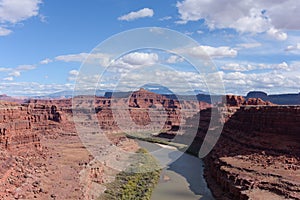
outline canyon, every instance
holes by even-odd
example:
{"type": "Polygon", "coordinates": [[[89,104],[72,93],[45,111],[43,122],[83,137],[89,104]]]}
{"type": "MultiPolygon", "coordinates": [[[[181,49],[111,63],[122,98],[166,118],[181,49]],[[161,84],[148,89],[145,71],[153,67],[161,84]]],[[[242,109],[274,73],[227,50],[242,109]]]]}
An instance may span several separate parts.
{"type": "Polygon", "coordinates": [[[196,136],[187,151],[197,156],[208,131],[212,113],[220,113],[216,126],[223,127],[221,135],[213,149],[204,159],[205,165],[205,177],[216,199],[260,199],[285,199],[300,199],[300,106],[282,106],[257,98],[246,99],[240,96],[226,95],[220,105],[212,105],[201,101],[185,100],[178,100],[141,89],[130,94],[127,98],[118,98],[78,96],[73,99],[52,100],[48,99],[30,99],[23,103],[15,102],[0,101],[0,146],[1,150],[0,185],[0,199],[96,199],[105,189],[105,184],[111,182],[118,171],[108,164],[115,163],[127,157],[114,150],[109,153],[110,162],[100,162],[83,142],[78,130],[82,130],[93,137],[101,134],[93,128],[95,122],[111,142],[108,146],[116,146],[128,152],[135,152],[139,147],[135,141],[128,138],[122,133],[144,131],[154,133],[156,138],[179,141],[189,137],[189,131],[196,128],[196,136]],[[79,116],[79,121],[73,120],[79,116]]]}

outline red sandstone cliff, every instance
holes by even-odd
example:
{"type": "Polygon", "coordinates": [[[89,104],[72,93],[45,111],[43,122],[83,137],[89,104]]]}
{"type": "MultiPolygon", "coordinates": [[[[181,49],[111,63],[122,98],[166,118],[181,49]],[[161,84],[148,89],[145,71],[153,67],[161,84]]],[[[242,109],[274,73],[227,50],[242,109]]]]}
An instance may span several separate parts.
{"type": "MultiPolygon", "coordinates": [[[[243,106],[239,107],[227,107],[222,111],[225,122],[221,136],[210,154],[204,159],[206,164],[205,173],[208,182],[217,199],[300,199],[300,139],[299,135],[300,131],[300,106],[243,106]]],[[[211,109],[201,111],[201,117],[197,137],[189,150],[196,152],[199,150],[208,129],[208,125],[210,121],[211,109]]],[[[235,98],[229,97],[232,102],[228,103],[235,106],[240,103],[241,98],[235,98]]]]}

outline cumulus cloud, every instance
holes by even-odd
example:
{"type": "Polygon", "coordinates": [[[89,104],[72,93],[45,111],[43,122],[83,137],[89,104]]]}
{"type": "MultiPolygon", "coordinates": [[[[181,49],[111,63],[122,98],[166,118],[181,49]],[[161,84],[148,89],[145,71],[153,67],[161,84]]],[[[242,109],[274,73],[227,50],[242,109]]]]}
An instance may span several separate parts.
{"type": "Polygon", "coordinates": [[[271,28],[267,31],[268,35],[278,40],[281,40],[282,41],[287,39],[287,34],[279,30],[272,27],[273,28],[271,28]]]}
{"type": "Polygon", "coordinates": [[[25,20],[38,15],[39,13],[39,5],[43,2],[40,0],[21,0],[23,1],[17,0],[0,0],[0,37],[2,34],[2,36],[10,34],[12,31],[4,27],[8,25],[17,23],[25,20]]]}
{"type": "Polygon", "coordinates": [[[154,11],[152,9],[148,8],[144,8],[138,11],[131,12],[118,18],[118,20],[125,21],[132,21],[140,18],[151,17],[154,15],[154,11]]]}
{"type": "Polygon", "coordinates": [[[166,61],[166,62],[171,64],[183,62],[185,60],[183,58],[175,55],[171,55],[166,61]]]}
{"type": "Polygon", "coordinates": [[[270,93],[282,93],[282,91],[289,92],[293,92],[298,91],[298,84],[300,80],[300,74],[299,70],[292,73],[287,71],[281,72],[276,71],[272,71],[256,74],[257,73],[252,73],[232,72],[223,74],[223,79],[226,89],[227,93],[245,94],[251,90],[261,90],[270,93]]]}
{"type": "Polygon", "coordinates": [[[232,57],[236,57],[238,53],[237,50],[231,48],[227,46],[214,47],[210,46],[198,46],[196,47],[189,48],[185,48],[174,50],[174,51],[178,53],[186,53],[192,56],[201,58],[205,58],[208,56],[212,58],[217,58],[232,57]]]}
{"type": "Polygon", "coordinates": [[[112,71],[120,73],[126,73],[131,70],[134,69],[144,66],[150,66],[154,64],[159,62],[159,58],[158,54],[154,53],[134,52],[132,53],[126,54],[126,55],[112,62],[112,63],[110,66],[109,70],[112,71]]]}
{"type": "Polygon", "coordinates": [[[290,0],[282,1],[264,1],[256,0],[242,1],[234,0],[222,1],[222,3],[218,0],[205,1],[193,0],[184,0],[180,2],[177,2],[177,6],[180,17],[180,23],[186,23],[189,21],[196,21],[204,19],[207,26],[211,29],[220,28],[231,28],[243,33],[247,32],[252,33],[261,33],[266,32],[277,40],[285,40],[287,36],[282,30],[291,29],[300,29],[300,25],[298,21],[300,17],[300,13],[297,11],[300,5],[299,1],[290,0]]]}
{"type": "Polygon", "coordinates": [[[155,53],[150,53],[134,52],[135,53],[130,53],[121,58],[121,62],[126,63],[130,65],[136,66],[139,65],[150,65],[154,64],[158,62],[158,55],[155,53]]]}

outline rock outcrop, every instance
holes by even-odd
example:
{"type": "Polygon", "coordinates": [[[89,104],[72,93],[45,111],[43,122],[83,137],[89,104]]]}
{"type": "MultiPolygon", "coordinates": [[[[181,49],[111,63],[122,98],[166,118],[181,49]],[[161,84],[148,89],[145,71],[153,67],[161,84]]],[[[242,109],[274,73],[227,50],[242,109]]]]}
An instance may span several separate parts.
{"type": "Polygon", "coordinates": [[[239,107],[245,105],[254,105],[269,106],[276,105],[268,101],[264,101],[260,98],[249,98],[247,99],[242,96],[230,95],[226,95],[223,100],[223,104],[230,107],[239,107]]]}

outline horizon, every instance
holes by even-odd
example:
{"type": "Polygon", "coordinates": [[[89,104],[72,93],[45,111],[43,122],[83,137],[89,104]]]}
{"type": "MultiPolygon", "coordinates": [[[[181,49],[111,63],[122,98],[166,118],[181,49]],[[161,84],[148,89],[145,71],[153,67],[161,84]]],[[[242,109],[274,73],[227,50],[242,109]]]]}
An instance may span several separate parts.
{"type": "MultiPolygon", "coordinates": [[[[18,99],[27,99],[25,98],[32,99],[36,98],[45,99],[55,99],[59,98],[66,99],[72,98],[75,96],[89,96],[93,93],[88,92],[88,94],[82,94],[74,95],[73,90],[65,90],[61,91],[58,91],[54,93],[49,94],[42,96],[12,96],[5,94],[0,94],[0,97],[10,97],[18,99]],[[61,93],[65,92],[70,92],[71,97],[69,97],[69,95],[64,96],[64,95],[57,97],[59,96],[53,96],[58,94],[56,93],[61,93]]],[[[263,91],[254,90],[250,91],[249,91],[245,94],[240,95],[240,94],[227,93],[223,94],[211,94],[204,92],[193,93],[196,95],[218,96],[232,95],[237,96],[241,96],[246,97],[251,93],[264,93],[268,96],[287,95],[300,95],[300,91],[299,93],[267,93],[263,91]]],[[[131,93],[139,91],[141,89],[145,89],[146,91],[161,95],[170,95],[189,96],[193,96],[193,94],[171,93],[165,93],[157,92],[142,87],[136,90],[120,91],[104,90],[100,92],[104,94],[102,95],[96,95],[97,91],[96,89],[94,97],[105,97],[106,93],[131,93]]],[[[193,92],[191,91],[186,91],[189,92],[193,92]]]]}
{"type": "MultiPolygon", "coordinates": [[[[215,75],[221,78],[226,94],[245,95],[251,91],[263,91],[269,95],[276,94],[298,94],[300,78],[300,26],[297,20],[300,16],[296,8],[300,8],[300,2],[291,0],[282,2],[261,2],[257,0],[252,0],[250,4],[242,2],[228,1],[221,5],[216,0],[205,2],[195,0],[163,1],[141,1],[137,2],[129,1],[101,1],[92,0],[88,2],[72,1],[72,5],[65,1],[26,0],[20,1],[0,0],[0,77],[0,93],[15,97],[30,96],[43,96],[64,91],[73,91],[78,83],[77,78],[88,61],[97,61],[97,73],[101,74],[104,70],[101,66],[111,66],[111,70],[106,73],[105,77],[95,76],[87,77],[98,84],[95,89],[115,89],[123,91],[131,91],[144,85],[147,78],[163,85],[172,86],[171,90],[178,94],[191,90],[199,90],[208,91],[206,83],[201,72],[197,71],[180,53],[185,52],[196,59],[203,60],[209,58],[216,69],[215,75]],[[171,53],[159,50],[149,49],[139,49],[120,56],[116,59],[110,54],[94,52],[95,47],[117,34],[142,27],[151,27],[166,28],[177,32],[196,41],[200,46],[189,51],[183,48],[171,53]],[[122,78],[120,84],[112,81],[117,77],[122,78]]],[[[120,47],[127,44],[124,40],[120,47]]],[[[90,84],[85,87],[90,89],[90,84]]]]}

